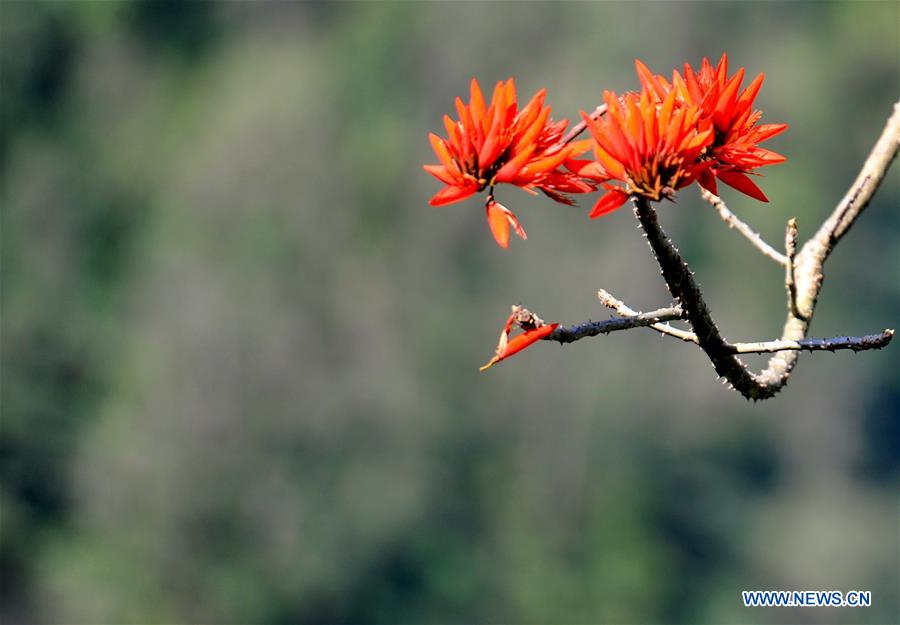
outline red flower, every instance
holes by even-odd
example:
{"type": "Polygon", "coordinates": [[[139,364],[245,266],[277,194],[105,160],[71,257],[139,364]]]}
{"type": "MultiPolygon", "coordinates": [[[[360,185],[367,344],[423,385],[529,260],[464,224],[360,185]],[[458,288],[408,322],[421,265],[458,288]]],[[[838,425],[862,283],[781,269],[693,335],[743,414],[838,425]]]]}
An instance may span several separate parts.
{"type": "Polygon", "coordinates": [[[501,333],[500,338],[495,354],[488,363],[481,367],[479,371],[485,371],[497,363],[516,354],[534,343],[547,337],[558,327],[559,323],[546,324],[535,316],[529,313],[528,319],[523,321],[519,317],[519,307],[513,307],[513,313],[509,316],[501,333]],[[509,337],[515,322],[525,323],[526,327],[523,333],[516,336],[511,339],[509,337]]]}
{"type": "Polygon", "coordinates": [[[723,54],[715,69],[705,57],[698,73],[688,64],[684,65],[684,77],[674,70],[671,85],[663,76],[655,75],[640,61],[636,60],[637,72],[644,89],[654,95],[659,102],[663,101],[671,91],[675,92],[680,104],[700,107],[702,119],[711,121],[714,132],[713,142],[701,157],[715,163],[699,177],[699,184],[717,195],[716,178],[753,198],[767,202],[767,197],[746,174],[756,174],[755,168],[780,163],[786,160],[784,156],[760,147],[760,143],[786,130],[787,124],[759,124],[762,112],[753,109],[753,102],[764,80],[764,74],[758,75],[742,93],[740,89],[745,72],[742,67],[729,78],[727,54],[723,54]]]}
{"type": "Polygon", "coordinates": [[[713,140],[711,125],[701,123],[699,108],[687,106],[676,106],[675,93],[671,91],[661,104],[645,89],[641,94],[629,93],[620,99],[612,92],[604,92],[604,98],[608,108],[605,116],[598,121],[581,112],[595,141],[594,152],[596,161],[571,161],[566,165],[581,176],[603,183],[608,192],[598,200],[590,214],[592,219],[619,208],[631,196],[642,196],[654,201],[665,198],[672,199],[675,191],[695,181],[711,164],[699,161],[700,154],[713,140]],[[608,180],[619,181],[622,186],[607,184],[608,180]]]}
{"type": "Polygon", "coordinates": [[[513,78],[496,85],[490,105],[486,106],[480,87],[474,77],[471,82],[469,105],[464,104],[460,98],[455,99],[459,120],[455,121],[445,114],[444,119],[448,139],[432,134],[428,137],[441,164],[424,166],[425,170],[447,185],[430,200],[431,205],[438,206],[459,201],[490,187],[486,205],[488,220],[497,243],[504,248],[508,247],[510,223],[520,237],[525,238],[525,233],[512,213],[493,200],[493,187],[498,183],[510,183],[533,193],[539,190],[558,202],[573,204],[567,193],[583,193],[593,191],[595,186],[559,168],[571,156],[589,149],[589,142],[560,143],[567,124],[566,120],[554,122],[549,118],[550,108],[544,106],[546,90],[540,91],[519,111],[513,78]]]}

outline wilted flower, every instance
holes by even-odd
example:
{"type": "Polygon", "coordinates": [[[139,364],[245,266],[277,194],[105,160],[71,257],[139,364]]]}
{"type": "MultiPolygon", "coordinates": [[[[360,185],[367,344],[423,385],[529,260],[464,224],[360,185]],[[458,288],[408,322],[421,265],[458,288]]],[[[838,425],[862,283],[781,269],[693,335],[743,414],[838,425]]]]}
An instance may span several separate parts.
{"type": "Polygon", "coordinates": [[[486,205],[486,210],[489,227],[497,243],[504,249],[508,247],[510,236],[510,227],[512,227],[517,235],[523,240],[527,239],[527,235],[514,214],[505,207],[494,200],[493,195],[489,195],[486,205]]]}
{"type": "Polygon", "coordinates": [[[729,78],[727,54],[723,54],[715,69],[705,57],[698,73],[688,64],[684,65],[684,78],[675,70],[670,84],[663,76],[655,75],[640,61],[636,61],[637,72],[644,88],[661,103],[674,90],[680,105],[700,107],[702,119],[710,121],[714,130],[713,141],[700,157],[712,161],[713,165],[701,174],[698,183],[713,193],[717,193],[716,178],[753,198],[766,202],[767,198],[759,188],[746,174],[755,174],[755,168],[784,162],[785,157],[769,150],[758,147],[760,143],[784,131],[788,124],[759,124],[762,112],[753,109],[753,102],[764,80],[764,74],[758,75],[742,93],[740,89],[745,72],[742,67],[729,78]]]}
{"type": "Polygon", "coordinates": [[[540,190],[556,201],[570,205],[574,202],[565,194],[591,192],[595,186],[559,166],[572,156],[590,148],[590,142],[583,141],[564,144],[561,140],[567,125],[566,119],[554,123],[549,116],[551,108],[544,106],[546,90],[540,90],[520,112],[513,79],[497,83],[489,107],[485,102],[477,80],[471,80],[469,105],[457,97],[456,106],[459,118],[456,122],[448,116],[444,116],[447,140],[431,133],[429,137],[440,164],[423,166],[425,170],[447,185],[430,200],[430,205],[439,206],[459,201],[485,189],[490,189],[486,204],[488,220],[497,243],[504,248],[508,246],[510,224],[522,239],[526,235],[514,214],[494,200],[493,187],[499,183],[513,184],[533,193],[540,190]]]}
{"type": "Polygon", "coordinates": [[[558,327],[559,323],[546,324],[539,317],[519,306],[513,306],[512,313],[508,318],[501,333],[495,354],[488,363],[481,367],[479,371],[485,371],[497,363],[516,354],[534,343],[547,337],[558,327]],[[513,327],[518,324],[523,329],[523,333],[510,338],[513,327]]]}
{"type": "Polygon", "coordinates": [[[620,99],[612,92],[604,92],[604,99],[608,108],[604,117],[596,121],[586,114],[582,113],[595,142],[594,149],[595,161],[571,160],[566,166],[581,176],[603,183],[608,192],[598,200],[590,214],[592,219],[619,208],[630,196],[639,196],[655,201],[665,198],[672,199],[675,191],[695,181],[712,163],[699,161],[700,152],[714,140],[710,123],[701,124],[700,109],[690,106],[676,106],[675,92],[668,93],[661,105],[645,89],[641,94],[629,93],[620,99]],[[605,181],[618,181],[622,185],[612,185],[605,181]]]}

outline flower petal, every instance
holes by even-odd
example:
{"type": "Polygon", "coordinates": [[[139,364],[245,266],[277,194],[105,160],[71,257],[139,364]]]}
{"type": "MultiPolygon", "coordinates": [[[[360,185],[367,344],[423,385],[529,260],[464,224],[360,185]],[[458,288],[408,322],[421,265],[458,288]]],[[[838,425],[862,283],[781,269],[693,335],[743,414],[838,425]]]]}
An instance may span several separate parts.
{"type": "Polygon", "coordinates": [[[442,182],[448,185],[456,185],[458,181],[449,171],[445,166],[439,165],[431,165],[427,164],[423,166],[424,170],[429,173],[442,182]]]}
{"type": "Polygon", "coordinates": [[[446,141],[444,140],[434,133],[429,133],[429,139],[435,153],[443,165],[453,172],[457,172],[458,168],[450,154],[446,141]]]}
{"type": "Polygon", "coordinates": [[[579,155],[583,154],[592,148],[595,142],[591,139],[586,139],[579,141],[574,141],[569,144],[571,151],[571,155],[579,155]]]}
{"type": "Polygon", "coordinates": [[[470,100],[469,107],[471,114],[472,121],[477,128],[481,128],[486,109],[482,92],[476,78],[472,77],[470,84],[470,100]]]}
{"type": "Polygon", "coordinates": [[[741,113],[744,109],[748,109],[752,106],[753,102],[761,87],[765,78],[764,74],[760,73],[743,92],[739,97],[735,106],[735,110],[736,114],[741,113]]]}
{"type": "Polygon", "coordinates": [[[535,328],[518,335],[509,340],[503,349],[498,352],[490,361],[480,368],[480,371],[485,371],[498,362],[510,357],[523,350],[536,342],[545,338],[551,334],[560,325],[557,323],[552,323],[535,328]]]}
{"type": "Polygon", "coordinates": [[[664,100],[667,94],[657,78],[642,61],[636,58],[635,63],[638,76],[641,83],[646,91],[652,91],[656,98],[660,101],[664,100]]]}
{"type": "Polygon", "coordinates": [[[506,217],[509,223],[513,228],[514,232],[523,240],[527,240],[527,235],[514,213],[505,209],[506,211],[506,217]]]}
{"type": "Polygon", "coordinates": [[[463,186],[447,186],[432,197],[428,204],[435,206],[440,206],[460,201],[476,193],[478,189],[477,186],[461,187],[463,186]]]}
{"type": "Polygon", "coordinates": [[[599,163],[605,171],[610,172],[607,178],[612,177],[622,179],[627,175],[624,167],[622,163],[597,144],[595,147],[594,153],[599,163]]]}
{"type": "Polygon", "coordinates": [[[505,209],[499,204],[494,201],[489,200],[486,207],[487,218],[491,232],[497,243],[502,249],[507,249],[509,245],[510,235],[510,222],[507,218],[505,209]]]}
{"type": "Polygon", "coordinates": [[[594,219],[617,209],[623,205],[629,198],[629,194],[615,187],[607,187],[609,191],[597,201],[589,215],[589,219],[594,219]]]}
{"type": "Polygon", "coordinates": [[[496,182],[506,183],[514,181],[536,148],[536,144],[531,144],[524,147],[523,150],[499,169],[495,177],[496,182]]]}
{"type": "Polygon", "coordinates": [[[718,196],[718,190],[715,176],[711,170],[707,168],[699,174],[698,181],[699,185],[703,188],[715,195],[718,196]]]}
{"type": "Polygon", "coordinates": [[[598,161],[586,160],[569,159],[565,163],[565,167],[579,176],[600,182],[604,182],[610,178],[609,174],[598,161]]]}
{"type": "Polygon", "coordinates": [[[763,202],[768,202],[768,199],[762,191],[749,177],[742,173],[734,171],[721,171],[717,173],[717,177],[723,182],[741,192],[753,198],[763,202]]]}
{"type": "Polygon", "coordinates": [[[759,143],[775,136],[779,134],[788,128],[788,124],[782,124],[766,124],[758,126],[755,130],[753,137],[754,142],[759,143]]]}
{"type": "Polygon", "coordinates": [[[520,170],[520,178],[525,179],[532,179],[540,174],[556,169],[571,155],[571,151],[566,149],[554,155],[538,159],[533,161],[520,170]]]}

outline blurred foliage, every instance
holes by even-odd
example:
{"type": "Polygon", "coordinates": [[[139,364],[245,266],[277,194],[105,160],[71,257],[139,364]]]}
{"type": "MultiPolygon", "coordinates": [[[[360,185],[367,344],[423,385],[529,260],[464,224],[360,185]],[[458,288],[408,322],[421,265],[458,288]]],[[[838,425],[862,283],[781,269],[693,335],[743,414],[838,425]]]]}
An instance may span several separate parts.
{"type": "MultiPolygon", "coordinates": [[[[547,85],[557,117],[592,109],[603,88],[632,89],[635,56],[659,71],[727,50],[734,63],[768,75],[759,100],[769,120],[792,124],[772,145],[790,158],[762,181],[773,203],[764,207],[732,194],[730,205],[775,242],[790,215],[808,235],[851,181],[900,92],[900,5],[894,2],[758,3],[392,3],[386,2],[226,3],[145,0],[134,2],[4,2],[0,7],[0,253],[2,392],[0,431],[0,616],[4,622],[538,623],[895,622],[900,610],[896,492],[900,481],[900,351],[806,357],[783,395],[755,406],[719,385],[702,353],[633,331],[558,349],[546,345],[480,375],[508,305],[522,301],[549,319],[570,322],[603,315],[592,296],[600,286],[645,309],[665,303],[665,291],[627,210],[588,224],[583,208],[567,209],[503,189],[532,237],[503,253],[492,244],[477,200],[436,211],[426,206],[437,185],[420,170],[430,159],[426,136],[475,74],[484,84],[514,74],[524,95],[547,85]],[[875,603],[864,615],[848,610],[748,610],[740,606],[740,589],[872,589],[875,603]]],[[[661,216],[700,276],[727,335],[750,340],[778,335],[784,298],[780,274],[714,218],[691,190],[661,216]]],[[[900,308],[898,168],[831,261],[814,329],[818,335],[870,332],[895,324],[900,308]]]]}

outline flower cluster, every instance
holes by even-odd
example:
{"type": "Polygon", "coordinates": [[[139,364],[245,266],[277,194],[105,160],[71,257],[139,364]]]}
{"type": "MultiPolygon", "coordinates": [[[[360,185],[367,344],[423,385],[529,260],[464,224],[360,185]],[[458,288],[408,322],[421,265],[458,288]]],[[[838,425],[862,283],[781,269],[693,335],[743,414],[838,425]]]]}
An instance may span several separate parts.
{"type": "MultiPolygon", "coordinates": [[[[496,201],[493,190],[500,183],[512,184],[534,194],[540,191],[559,203],[574,204],[569,195],[605,189],[589,214],[592,219],[616,210],[633,197],[651,201],[673,200],[677,191],[695,182],[716,195],[718,180],[755,199],[769,201],[751,178],[760,167],[783,162],[786,158],[759,145],[787,129],[787,124],[760,124],[761,112],[752,107],[765,77],[761,73],[743,91],[744,68],[729,76],[726,54],[715,67],[705,57],[698,72],[685,63],[682,74],[674,69],[671,80],[654,73],[638,59],[635,63],[642,90],[619,95],[607,90],[603,95],[605,105],[590,116],[582,112],[583,123],[566,134],[567,121],[552,122],[542,89],[520,111],[513,79],[497,83],[488,106],[476,79],[471,80],[469,104],[456,98],[457,120],[444,116],[447,139],[431,134],[431,144],[440,163],[423,166],[425,170],[446,185],[429,201],[434,207],[456,202],[488,189],[485,207],[490,229],[498,245],[507,249],[512,231],[525,240],[526,234],[514,213],[496,201]],[[573,141],[582,130],[589,129],[591,140],[573,141]],[[576,158],[592,149],[593,159],[576,158]]],[[[488,368],[554,333],[558,324],[548,324],[516,306],[504,326],[494,357],[481,370],[488,368]],[[522,328],[522,334],[510,335],[515,326],[522,328]]]]}
{"type": "Polygon", "coordinates": [[[744,68],[728,76],[728,56],[724,55],[715,67],[705,57],[698,72],[685,63],[682,74],[674,69],[671,80],[654,73],[638,59],[635,64],[642,91],[621,96],[604,91],[605,114],[598,119],[581,113],[592,139],[574,142],[571,136],[564,137],[567,121],[552,122],[544,102],[547,91],[541,90],[519,111],[513,78],[497,84],[488,106],[475,79],[471,80],[469,104],[456,98],[457,120],[444,116],[447,140],[431,133],[431,144],[440,162],[423,168],[446,185],[429,202],[436,206],[452,203],[489,189],[485,206],[492,235],[502,248],[508,247],[511,230],[525,240],[525,232],[515,215],[494,199],[494,186],[500,183],[512,184],[535,194],[538,189],[559,203],[574,204],[568,194],[591,192],[601,187],[606,191],[590,210],[591,219],[620,208],[631,196],[652,200],[673,199],[676,191],[695,182],[718,195],[717,180],[763,202],[769,201],[750,177],[761,167],[783,162],[786,158],[758,145],[784,131],[787,124],[760,124],[761,112],[752,107],[765,77],[761,73],[743,91],[744,68]],[[593,160],[574,158],[593,148],[593,160]]]}
{"type": "Polygon", "coordinates": [[[703,155],[704,159],[712,162],[712,166],[699,177],[699,184],[717,195],[716,178],[753,198],[767,203],[767,197],[747,175],[755,173],[756,168],[783,162],[786,157],[758,146],[788,128],[787,124],[758,124],[763,113],[753,109],[753,103],[764,81],[764,74],[759,74],[744,91],[740,91],[745,72],[742,67],[729,78],[727,54],[723,54],[715,69],[705,57],[698,73],[688,64],[684,64],[684,78],[675,70],[670,84],[663,76],[655,75],[640,61],[636,61],[637,71],[644,90],[661,103],[672,91],[685,106],[699,107],[702,119],[713,129],[713,140],[703,155]]]}
{"type": "Polygon", "coordinates": [[[694,182],[713,163],[700,159],[701,152],[712,143],[712,129],[701,123],[700,110],[694,106],[676,106],[675,92],[670,92],[660,107],[646,90],[640,94],[630,93],[619,99],[613,92],[605,92],[604,97],[607,107],[606,115],[596,122],[584,113],[584,118],[595,141],[593,162],[573,161],[566,165],[583,176],[602,182],[607,193],[598,200],[590,214],[592,219],[617,209],[635,194],[655,201],[673,197],[675,191],[694,182]],[[622,186],[609,184],[610,179],[621,182],[622,186]]]}
{"type": "Polygon", "coordinates": [[[486,208],[488,221],[496,242],[503,248],[508,247],[511,226],[522,239],[526,238],[525,232],[513,213],[494,200],[493,189],[498,182],[512,184],[533,193],[538,189],[559,203],[572,204],[569,193],[585,193],[595,190],[595,184],[561,168],[564,162],[590,148],[590,142],[565,142],[562,138],[568,123],[565,119],[554,123],[549,116],[551,108],[544,106],[546,90],[539,91],[522,109],[518,109],[516,89],[512,78],[495,86],[490,106],[486,104],[478,83],[473,77],[471,82],[469,105],[464,104],[460,98],[455,99],[459,119],[455,121],[448,116],[443,117],[448,139],[431,134],[429,139],[441,164],[423,166],[425,170],[447,185],[430,200],[430,205],[437,206],[457,202],[489,187],[486,208]]]}
{"type": "Polygon", "coordinates": [[[607,191],[597,202],[589,215],[592,219],[619,208],[631,196],[641,196],[650,200],[673,199],[675,190],[695,182],[717,195],[717,179],[758,200],[768,202],[767,198],[749,176],[759,167],[784,162],[784,156],[763,148],[758,144],[786,130],[787,124],[758,125],[762,114],[752,106],[764,79],[761,73],[744,91],[740,89],[745,73],[743,67],[729,78],[727,56],[723,55],[715,69],[705,57],[698,73],[685,63],[683,76],[675,69],[671,82],[651,72],[639,59],[635,62],[642,88],[640,93],[628,93],[620,98],[609,92],[604,93],[608,113],[598,122],[582,113],[594,140],[594,161],[573,160],[567,163],[568,168],[583,177],[602,184],[607,191]]]}

